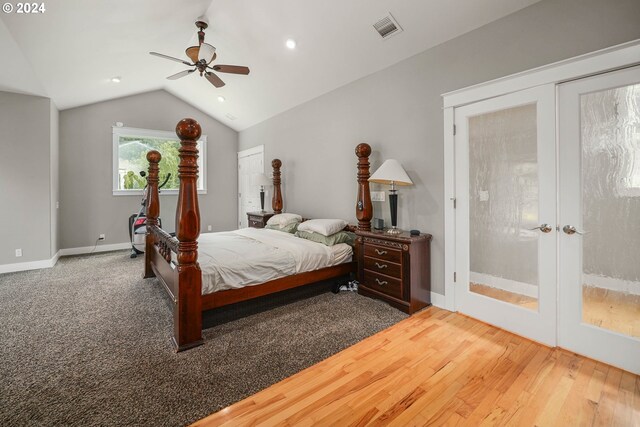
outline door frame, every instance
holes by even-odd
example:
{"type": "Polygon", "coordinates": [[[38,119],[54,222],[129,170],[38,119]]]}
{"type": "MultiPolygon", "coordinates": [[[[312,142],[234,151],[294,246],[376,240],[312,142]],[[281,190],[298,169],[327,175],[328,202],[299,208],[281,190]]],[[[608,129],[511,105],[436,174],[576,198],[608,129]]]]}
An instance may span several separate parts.
{"type": "Polygon", "coordinates": [[[237,152],[237,163],[236,167],[237,175],[237,200],[236,198],[237,214],[238,224],[241,224],[242,218],[240,214],[242,210],[241,206],[240,193],[240,170],[239,172],[240,164],[240,159],[246,157],[258,154],[262,154],[262,162],[263,168],[262,173],[264,173],[264,145],[260,145],[244,150],[237,152]]]}
{"type": "MultiPolygon", "coordinates": [[[[547,84],[557,84],[614,70],[640,65],[640,39],[628,42],[512,75],[465,88],[442,94],[444,115],[444,210],[445,308],[451,311],[456,311],[455,294],[456,262],[456,245],[455,208],[456,204],[455,181],[455,108],[480,101],[547,84]]],[[[556,148],[558,137],[556,128],[556,148]]]]}

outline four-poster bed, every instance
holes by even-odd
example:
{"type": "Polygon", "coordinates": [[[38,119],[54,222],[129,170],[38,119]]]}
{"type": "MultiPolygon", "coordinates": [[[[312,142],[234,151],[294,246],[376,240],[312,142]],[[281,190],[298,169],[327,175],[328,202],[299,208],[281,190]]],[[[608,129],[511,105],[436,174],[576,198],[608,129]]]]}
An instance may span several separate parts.
{"type": "MultiPolygon", "coordinates": [[[[196,142],[202,132],[200,126],[194,119],[183,119],[177,124],[176,133],[180,139],[178,176],[180,181],[175,224],[176,236],[172,237],[158,226],[159,204],[158,184],[160,153],[152,151],[146,155],[149,162],[147,213],[147,227],[144,278],[157,277],[168,293],[173,303],[174,327],[173,342],[178,352],[202,344],[202,315],[203,311],[328,279],[340,277],[356,272],[355,253],[351,261],[277,278],[260,284],[218,291],[203,295],[203,274],[198,259],[198,238],[200,234],[200,218],[197,189],[198,168],[197,163],[198,153],[196,142]]],[[[372,211],[368,180],[370,147],[366,144],[361,144],[355,149],[358,157],[358,198],[356,206],[356,216],[358,220],[358,230],[370,230],[372,211]]],[[[272,162],[274,190],[272,207],[275,212],[282,212],[282,201],[280,173],[281,161],[276,159],[272,162]]]]}

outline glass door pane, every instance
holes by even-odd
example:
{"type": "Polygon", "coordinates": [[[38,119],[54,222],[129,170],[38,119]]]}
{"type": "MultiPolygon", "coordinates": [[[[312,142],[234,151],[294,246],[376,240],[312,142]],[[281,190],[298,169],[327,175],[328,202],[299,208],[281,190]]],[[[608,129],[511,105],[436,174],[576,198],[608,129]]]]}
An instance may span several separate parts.
{"type": "Polygon", "coordinates": [[[539,223],[538,209],[537,110],[536,104],[528,104],[477,115],[468,119],[469,133],[469,196],[470,260],[469,291],[533,310],[538,309],[538,242],[540,231],[535,229],[539,223]]]}
{"type": "Polygon", "coordinates": [[[587,232],[582,238],[582,322],[634,337],[640,337],[640,83],[580,94],[580,132],[582,167],[582,225],[587,232]]]}

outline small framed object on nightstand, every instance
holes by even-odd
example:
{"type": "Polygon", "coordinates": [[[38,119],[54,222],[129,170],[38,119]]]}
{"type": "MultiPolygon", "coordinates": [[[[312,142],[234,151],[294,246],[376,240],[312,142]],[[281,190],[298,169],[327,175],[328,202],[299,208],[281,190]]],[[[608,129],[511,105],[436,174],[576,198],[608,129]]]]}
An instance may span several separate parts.
{"type": "Polygon", "coordinates": [[[359,294],[383,300],[405,312],[412,314],[427,306],[431,305],[430,295],[431,291],[430,244],[432,236],[428,234],[411,235],[408,231],[397,234],[389,234],[381,230],[379,231],[357,231],[356,248],[357,246],[359,294]]]}
{"type": "Polygon", "coordinates": [[[254,212],[247,212],[248,220],[248,226],[252,228],[263,228],[266,226],[267,222],[271,217],[275,215],[273,212],[259,211],[254,212]]]}

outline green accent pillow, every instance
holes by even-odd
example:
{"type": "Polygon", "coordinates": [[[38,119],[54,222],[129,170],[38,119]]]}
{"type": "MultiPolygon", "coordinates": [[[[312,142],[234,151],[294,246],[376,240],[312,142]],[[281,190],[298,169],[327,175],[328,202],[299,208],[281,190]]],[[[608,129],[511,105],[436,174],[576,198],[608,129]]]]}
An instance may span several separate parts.
{"type": "Polygon", "coordinates": [[[279,225],[272,225],[268,224],[264,227],[267,229],[270,229],[284,232],[289,233],[296,233],[299,224],[298,222],[294,222],[281,228],[279,225]]]}
{"type": "Polygon", "coordinates": [[[294,234],[298,237],[324,244],[328,246],[332,246],[341,243],[346,243],[353,246],[355,241],[355,233],[345,231],[341,231],[328,236],[325,236],[319,233],[316,233],[304,231],[298,231],[294,234]]]}

